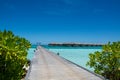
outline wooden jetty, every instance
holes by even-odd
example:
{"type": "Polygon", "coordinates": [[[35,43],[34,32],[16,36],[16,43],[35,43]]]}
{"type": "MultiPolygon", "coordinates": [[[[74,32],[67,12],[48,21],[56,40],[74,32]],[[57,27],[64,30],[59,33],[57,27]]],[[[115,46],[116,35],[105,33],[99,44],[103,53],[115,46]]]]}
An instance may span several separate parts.
{"type": "Polygon", "coordinates": [[[86,43],[57,43],[53,42],[55,43],[50,43],[47,45],[54,46],[73,46],[71,47],[76,46],[103,46],[103,44],[98,44],[86,43]]]}
{"type": "Polygon", "coordinates": [[[36,51],[34,56],[31,62],[31,64],[27,74],[25,80],[104,80],[104,78],[100,76],[86,70],[81,67],[78,66],[74,64],[69,61],[68,61],[63,58],[62,58],[59,56],[47,50],[40,46],[39,46],[36,51]]]}

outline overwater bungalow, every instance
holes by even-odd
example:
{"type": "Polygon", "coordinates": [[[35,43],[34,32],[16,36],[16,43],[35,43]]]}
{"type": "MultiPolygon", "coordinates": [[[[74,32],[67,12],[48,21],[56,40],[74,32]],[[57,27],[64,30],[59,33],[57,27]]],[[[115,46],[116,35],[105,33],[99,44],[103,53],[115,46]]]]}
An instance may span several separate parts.
{"type": "Polygon", "coordinates": [[[55,43],[50,43],[47,45],[54,46],[72,46],[70,47],[79,46],[103,46],[103,44],[97,44],[85,43],[57,43],[53,42],[55,43]]]}

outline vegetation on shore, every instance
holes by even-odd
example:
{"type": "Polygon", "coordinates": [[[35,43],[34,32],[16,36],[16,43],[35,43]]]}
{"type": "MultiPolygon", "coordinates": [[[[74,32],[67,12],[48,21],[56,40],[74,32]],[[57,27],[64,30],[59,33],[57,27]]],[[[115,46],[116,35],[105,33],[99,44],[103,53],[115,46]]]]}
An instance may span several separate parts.
{"type": "Polygon", "coordinates": [[[120,80],[120,42],[116,42],[110,43],[109,41],[109,43],[103,46],[103,50],[100,52],[97,51],[97,52],[89,54],[89,56],[90,60],[88,61],[87,65],[89,65],[89,66],[94,68],[94,72],[99,74],[110,80],[120,80]]]}
{"type": "Polygon", "coordinates": [[[3,30],[5,31],[0,31],[0,80],[21,80],[24,74],[25,74],[25,70],[23,70],[23,66],[26,65],[27,65],[27,60],[26,55],[27,57],[27,51],[31,46],[30,42],[24,38],[17,36],[16,36],[10,31],[9,31],[3,30]]]}

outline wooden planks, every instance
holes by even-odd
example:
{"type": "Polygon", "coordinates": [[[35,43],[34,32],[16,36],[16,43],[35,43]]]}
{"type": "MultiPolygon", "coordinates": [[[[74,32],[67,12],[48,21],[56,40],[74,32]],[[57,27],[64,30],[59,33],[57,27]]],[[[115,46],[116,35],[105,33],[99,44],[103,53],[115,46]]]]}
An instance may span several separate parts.
{"type": "Polygon", "coordinates": [[[34,57],[31,63],[30,68],[28,72],[25,80],[102,80],[104,79],[91,73],[86,70],[82,69],[84,68],[79,67],[74,64],[73,64],[70,62],[60,57],[55,54],[51,53],[53,52],[48,51],[40,46],[39,46],[35,53],[34,57]]]}

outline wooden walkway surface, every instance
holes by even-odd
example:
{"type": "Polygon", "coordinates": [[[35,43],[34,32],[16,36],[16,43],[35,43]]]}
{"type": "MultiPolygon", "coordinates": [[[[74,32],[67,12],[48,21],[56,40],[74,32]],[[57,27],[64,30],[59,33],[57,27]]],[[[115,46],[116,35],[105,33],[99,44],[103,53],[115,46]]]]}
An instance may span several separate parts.
{"type": "Polygon", "coordinates": [[[66,60],[47,50],[42,47],[40,47],[40,45],[36,51],[31,63],[30,68],[28,72],[25,80],[102,80],[104,79],[88,71],[83,69],[83,68],[77,66],[66,60]]]}

